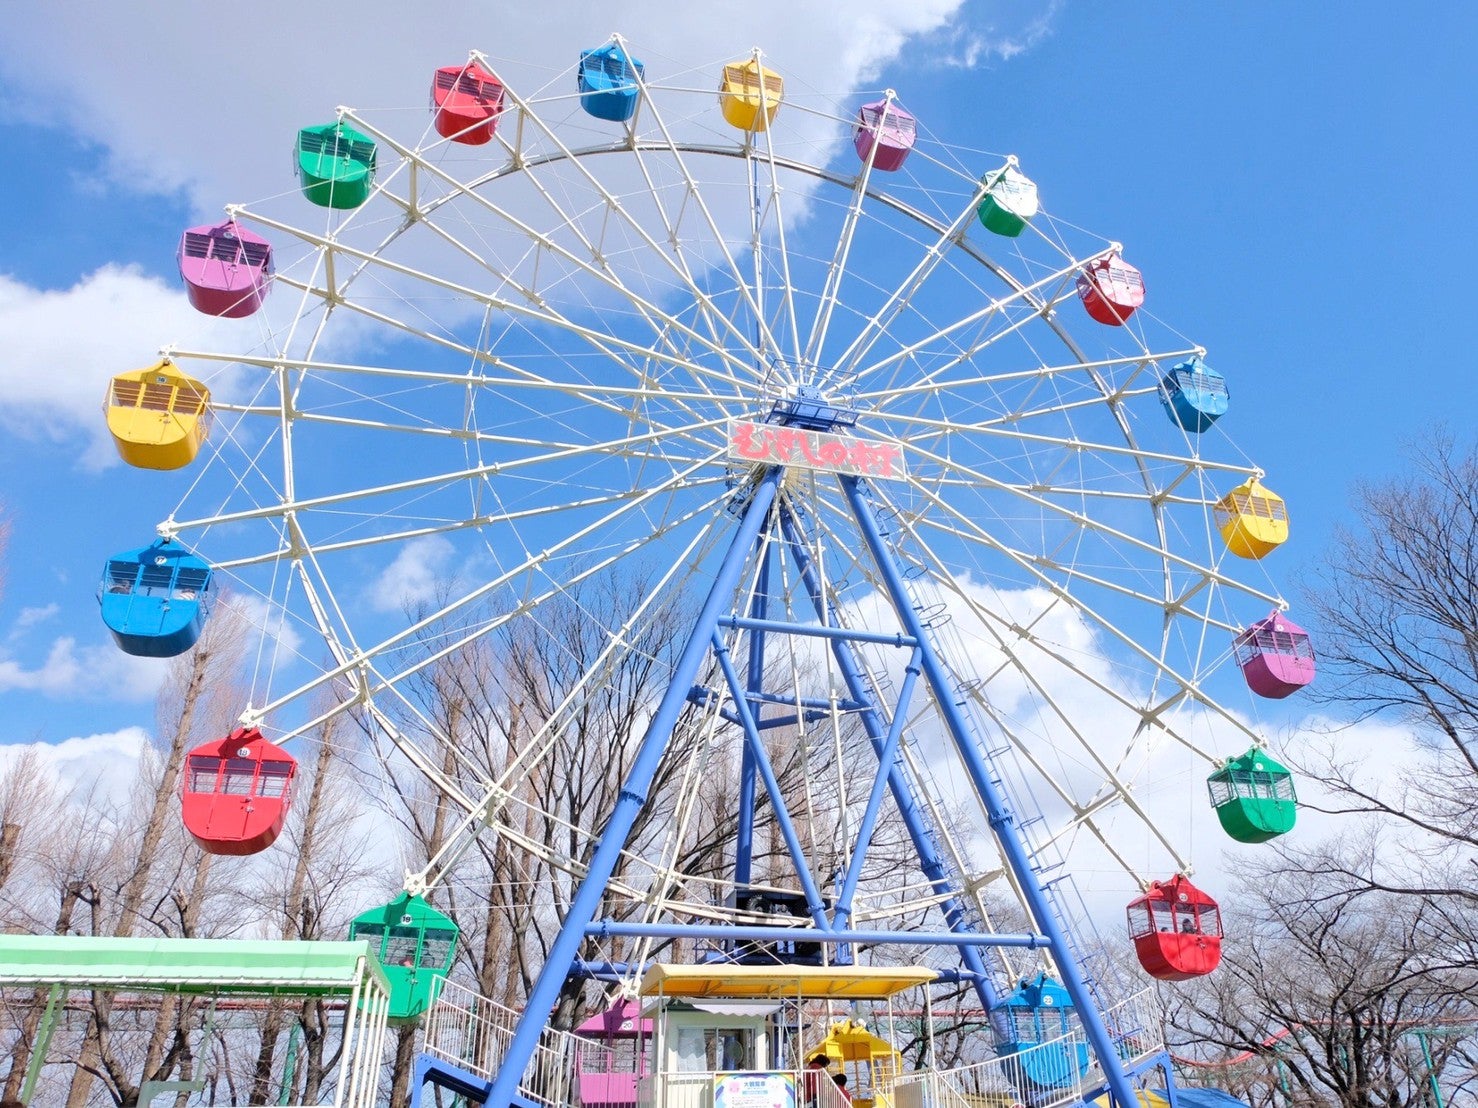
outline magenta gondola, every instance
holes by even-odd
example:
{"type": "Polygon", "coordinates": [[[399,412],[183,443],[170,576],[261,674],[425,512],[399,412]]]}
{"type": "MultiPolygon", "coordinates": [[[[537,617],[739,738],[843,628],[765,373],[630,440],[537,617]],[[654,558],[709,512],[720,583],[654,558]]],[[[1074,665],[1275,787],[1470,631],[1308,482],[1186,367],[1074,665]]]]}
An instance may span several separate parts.
{"type": "Polygon", "coordinates": [[[200,312],[218,317],[239,318],[251,315],[260,309],[270,288],[272,273],[272,250],[266,240],[230,220],[216,225],[194,227],[184,231],[177,254],[180,275],[186,286],[191,304],[200,312]]]}
{"type": "Polygon", "coordinates": [[[885,171],[895,171],[903,165],[916,140],[917,126],[915,117],[890,100],[882,100],[863,105],[854,124],[854,144],[858,157],[866,163],[871,156],[873,168],[885,171]]]}
{"type": "Polygon", "coordinates": [[[1267,617],[1252,624],[1238,636],[1235,642],[1236,657],[1249,687],[1257,695],[1273,699],[1284,698],[1312,682],[1316,673],[1316,661],[1309,635],[1300,627],[1275,610],[1267,617]]]}

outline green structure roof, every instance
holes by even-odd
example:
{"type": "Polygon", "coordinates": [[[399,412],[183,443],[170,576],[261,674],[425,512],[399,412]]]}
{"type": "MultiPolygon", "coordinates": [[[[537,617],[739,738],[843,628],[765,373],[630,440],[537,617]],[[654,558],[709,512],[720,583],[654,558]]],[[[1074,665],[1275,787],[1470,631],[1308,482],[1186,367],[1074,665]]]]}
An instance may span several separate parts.
{"type": "Polygon", "coordinates": [[[299,995],[348,995],[360,979],[374,979],[387,994],[390,986],[366,941],[261,941],[257,940],[0,935],[0,987],[61,985],[67,987],[210,994],[299,995]]]}

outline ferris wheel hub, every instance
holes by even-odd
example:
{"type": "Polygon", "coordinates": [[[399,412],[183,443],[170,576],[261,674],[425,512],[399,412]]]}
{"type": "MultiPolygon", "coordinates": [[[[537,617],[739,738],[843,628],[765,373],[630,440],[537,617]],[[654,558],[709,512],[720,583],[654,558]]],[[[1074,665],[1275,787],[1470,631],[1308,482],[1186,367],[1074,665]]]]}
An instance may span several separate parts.
{"type": "Polygon", "coordinates": [[[802,384],[792,388],[787,396],[774,401],[764,422],[810,430],[823,431],[856,426],[858,411],[833,403],[817,385],[802,384]]]}

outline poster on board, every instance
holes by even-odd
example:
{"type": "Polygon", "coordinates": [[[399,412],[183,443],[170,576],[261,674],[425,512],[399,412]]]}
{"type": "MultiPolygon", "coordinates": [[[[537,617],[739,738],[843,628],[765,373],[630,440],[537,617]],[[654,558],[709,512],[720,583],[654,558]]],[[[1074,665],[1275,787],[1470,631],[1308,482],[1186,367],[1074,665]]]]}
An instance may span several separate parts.
{"type": "Polygon", "coordinates": [[[795,1074],[790,1073],[729,1073],[714,1075],[713,1108],[796,1108],[795,1074]]]}

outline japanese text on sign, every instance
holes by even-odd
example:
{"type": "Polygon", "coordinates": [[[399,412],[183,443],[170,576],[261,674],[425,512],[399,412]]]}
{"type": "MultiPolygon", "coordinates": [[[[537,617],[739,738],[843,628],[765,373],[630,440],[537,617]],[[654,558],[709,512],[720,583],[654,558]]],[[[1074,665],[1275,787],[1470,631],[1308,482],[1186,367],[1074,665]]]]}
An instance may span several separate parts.
{"type": "Polygon", "coordinates": [[[856,476],[900,478],[906,475],[902,450],[894,444],[873,442],[831,433],[745,421],[734,421],[729,426],[728,455],[729,459],[797,467],[856,476]]]}

